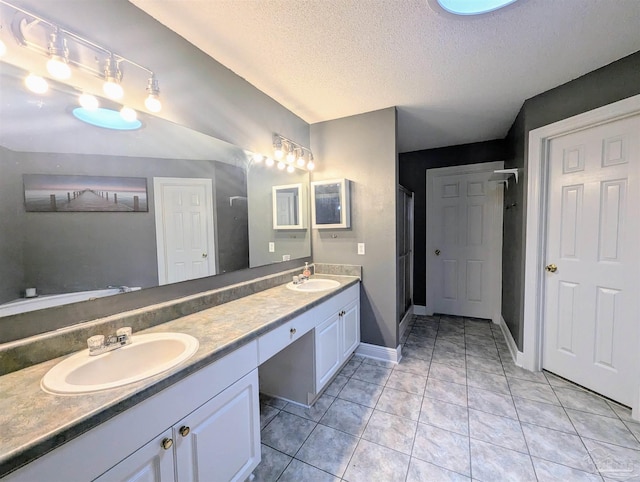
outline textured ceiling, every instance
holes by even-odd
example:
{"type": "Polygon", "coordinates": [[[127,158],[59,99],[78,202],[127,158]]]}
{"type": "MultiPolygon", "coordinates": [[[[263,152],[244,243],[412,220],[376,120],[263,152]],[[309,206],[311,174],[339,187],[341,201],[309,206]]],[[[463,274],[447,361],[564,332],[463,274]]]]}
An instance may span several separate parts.
{"type": "Polygon", "coordinates": [[[504,137],[523,102],[531,97],[640,50],[640,0],[520,0],[504,10],[477,17],[458,17],[433,9],[429,0],[129,0],[308,122],[315,123],[398,105],[399,117],[398,135],[400,152],[452,145],[504,137]]]}

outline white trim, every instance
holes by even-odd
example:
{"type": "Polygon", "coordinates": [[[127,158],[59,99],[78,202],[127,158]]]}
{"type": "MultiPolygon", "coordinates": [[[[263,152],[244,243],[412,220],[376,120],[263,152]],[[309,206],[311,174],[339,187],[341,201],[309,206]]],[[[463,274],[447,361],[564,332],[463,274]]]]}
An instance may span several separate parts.
{"type": "Polygon", "coordinates": [[[426,306],[418,305],[413,305],[413,311],[415,315],[423,316],[427,316],[427,311],[426,306]]]}
{"type": "Polygon", "coordinates": [[[163,285],[169,283],[166,274],[166,250],[164,234],[164,226],[163,207],[164,201],[162,193],[162,188],[167,185],[190,186],[204,186],[206,193],[206,209],[209,214],[207,226],[208,248],[209,257],[208,255],[209,275],[216,275],[215,253],[214,222],[213,194],[212,179],[208,178],[177,178],[153,177],[154,194],[154,209],[157,251],[158,275],[158,284],[163,285]]]}
{"type": "Polygon", "coordinates": [[[355,352],[357,354],[369,358],[390,362],[397,364],[401,358],[401,345],[398,345],[396,349],[365,343],[360,343],[355,352]]]}
{"type": "MultiPolygon", "coordinates": [[[[433,247],[432,234],[433,230],[429,229],[430,223],[433,216],[430,206],[434,205],[432,198],[433,194],[432,184],[434,178],[439,177],[460,174],[473,174],[483,172],[491,172],[495,170],[504,168],[504,161],[497,161],[439,168],[427,169],[426,178],[426,193],[427,203],[426,222],[427,230],[425,247],[426,251],[425,282],[426,287],[425,310],[426,314],[433,315],[433,296],[429,288],[429,272],[430,252],[433,247]]],[[[491,320],[498,325],[501,315],[501,309],[502,295],[501,291],[502,281],[502,249],[503,215],[503,191],[498,188],[493,207],[493,224],[489,229],[491,236],[490,245],[491,255],[490,264],[489,285],[495,288],[492,294],[492,313],[491,320]]]]}
{"type": "Polygon", "coordinates": [[[521,367],[523,366],[523,353],[517,349],[516,343],[503,317],[501,315],[499,324],[506,343],[507,343],[510,353],[514,362],[516,366],[521,367]]]}
{"type": "Polygon", "coordinates": [[[410,321],[414,311],[414,307],[413,305],[409,307],[409,308],[405,314],[399,325],[399,339],[402,339],[403,336],[408,327],[410,321]]]}
{"type": "Polygon", "coordinates": [[[632,97],[530,131],[529,138],[526,204],[525,263],[524,290],[523,343],[523,368],[538,372],[542,367],[542,314],[544,306],[544,284],[543,269],[545,257],[547,183],[548,144],[554,138],[605,123],[615,119],[631,116],[640,112],[640,94],[632,97]]]}

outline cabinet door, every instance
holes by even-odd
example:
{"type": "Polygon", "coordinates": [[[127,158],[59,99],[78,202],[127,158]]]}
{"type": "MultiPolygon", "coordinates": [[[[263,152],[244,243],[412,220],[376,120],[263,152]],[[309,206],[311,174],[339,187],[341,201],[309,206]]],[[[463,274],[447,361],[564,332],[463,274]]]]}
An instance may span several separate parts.
{"type": "Polygon", "coordinates": [[[251,473],[260,461],[258,378],[257,368],[186,417],[173,427],[176,446],[177,482],[244,481],[251,473]]]}
{"type": "MultiPolygon", "coordinates": [[[[151,441],[96,479],[97,482],[170,482],[175,480],[174,450],[171,442],[165,443],[166,449],[163,446],[163,440],[172,438],[172,431],[169,429],[151,441]]],[[[127,435],[125,430],[122,437],[127,435]]]]}
{"type": "Polygon", "coordinates": [[[359,302],[357,300],[347,305],[341,312],[342,313],[343,337],[343,345],[342,360],[347,359],[356,349],[360,342],[360,329],[359,306],[359,302]]]}
{"type": "Polygon", "coordinates": [[[341,363],[341,339],[340,316],[335,314],[320,325],[316,327],[315,337],[316,359],[316,392],[319,392],[324,385],[328,382],[339,367],[341,363]]]}

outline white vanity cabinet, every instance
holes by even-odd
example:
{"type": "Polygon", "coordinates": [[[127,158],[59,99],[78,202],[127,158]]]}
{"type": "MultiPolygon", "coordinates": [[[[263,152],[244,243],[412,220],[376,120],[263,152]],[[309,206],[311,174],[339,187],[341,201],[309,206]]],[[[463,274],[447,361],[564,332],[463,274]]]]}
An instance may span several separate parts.
{"type": "Polygon", "coordinates": [[[260,461],[259,420],[259,414],[257,369],[256,369],[206,403],[99,477],[97,482],[129,482],[140,481],[151,482],[184,481],[244,481],[260,461]]]}
{"type": "Polygon", "coordinates": [[[360,341],[359,295],[360,286],[356,284],[347,289],[289,322],[283,334],[292,328],[301,327],[304,335],[290,340],[286,346],[278,352],[265,359],[260,349],[261,364],[259,370],[261,392],[304,405],[312,405],[333,377],[356,349],[360,341]]]}

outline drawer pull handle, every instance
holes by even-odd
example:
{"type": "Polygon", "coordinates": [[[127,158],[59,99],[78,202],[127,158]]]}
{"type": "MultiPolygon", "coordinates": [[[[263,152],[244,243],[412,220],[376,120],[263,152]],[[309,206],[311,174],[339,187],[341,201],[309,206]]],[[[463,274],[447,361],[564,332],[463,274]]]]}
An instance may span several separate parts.
{"type": "Polygon", "coordinates": [[[173,444],[173,440],[170,438],[164,438],[161,443],[162,448],[165,450],[167,450],[171,448],[173,444]]]}
{"type": "Polygon", "coordinates": [[[186,437],[190,432],[190,427],[186,426],[182,426],[181,428],[180,426],[179,433],[182,435],[180,436],[186,437]]]}
{"type": "Polygon", "coordinates": [[[296,332],[296,328],[291,328],[290,331],[291,335],[294,335],[296,332]]]}

